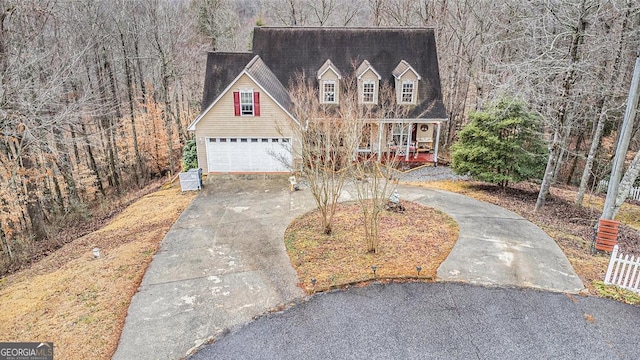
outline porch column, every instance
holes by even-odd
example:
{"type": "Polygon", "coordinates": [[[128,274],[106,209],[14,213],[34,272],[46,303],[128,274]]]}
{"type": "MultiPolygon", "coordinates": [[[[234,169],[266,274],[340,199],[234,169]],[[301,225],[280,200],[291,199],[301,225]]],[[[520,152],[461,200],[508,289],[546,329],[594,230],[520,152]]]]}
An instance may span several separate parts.
{"type": "Polygon", "coordinates": [[[435,140],[434,153],[434,164],[437,168],[438,156],[439,140],[440,136],[441,126],[441,122],[437,122],[437,127],[435,140]]]}
{"type": "Polygon", "coordinates": [[[382,130],[383,124],[384,123],[380,122],[378,124],[378,153],[377,155],[378,161],[381,161],[382,153],[383,149],[382,148],[382,130]]]}
{"type": "Polygon", "coordinates": [[[411,139],[412,127],[413,123],[409,123],[407,130],[408,134],[407,135],[407,143],[405,155],[405,160],[408,161],[409,159],[411,139]]]}

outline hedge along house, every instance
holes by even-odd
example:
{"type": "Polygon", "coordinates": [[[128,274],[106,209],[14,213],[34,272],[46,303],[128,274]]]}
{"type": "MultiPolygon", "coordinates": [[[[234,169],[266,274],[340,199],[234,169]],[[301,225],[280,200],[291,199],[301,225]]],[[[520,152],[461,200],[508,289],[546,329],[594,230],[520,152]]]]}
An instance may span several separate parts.
{"type": "Polygon", "coordinates": [[[394,88],[396,103],[408,107],[403,118],[387,118],[373,119],[363,130],[363,140],[358,151],[365,154],[381,155],[393,153],[401,160],[437,163],[438,141],[442,122],[447,120],[442,98],[434,31],[429,28],[354,28],[256,27],[254,31],[252,53],[232,53],[210,52],[207,61],[202,112],[189,126],[189,130],[195,131],[199,165],[206,172],[289,172],[294,164],[291,149],[294,133],[281,124],[298,124],[290,111],[292,104],[287,87],[295,83],[295,77],[302,73],[317,87],[321,104],[340,104],[341,82],[346,74],[355,74],[358,82],[359,99],[362,104],[377,105],[382,84],[387,83],[394,88]]]}

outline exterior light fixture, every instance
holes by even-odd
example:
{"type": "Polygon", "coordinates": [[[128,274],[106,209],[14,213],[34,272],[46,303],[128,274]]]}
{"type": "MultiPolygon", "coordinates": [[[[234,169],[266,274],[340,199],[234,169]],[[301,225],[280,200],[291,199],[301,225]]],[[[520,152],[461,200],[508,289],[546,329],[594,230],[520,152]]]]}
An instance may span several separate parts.
{"type": "Polygon", "coordinates": [[[316,282],[316,278],[312,278],[311,281],[312,286],[316,287],[315,286],[316,282]]]}
{"type": "Polygon", "coordinates": [[[376,265],[372,265],[371,268],[373,272],[375,278],[376,274],[377,267],[376,265]]]}
{"type": "Polygon", "coordinates": [[[420,276],[420,273],[422,269],[421,266],[417,266],[416,268],[418,276],[420,276]]]}

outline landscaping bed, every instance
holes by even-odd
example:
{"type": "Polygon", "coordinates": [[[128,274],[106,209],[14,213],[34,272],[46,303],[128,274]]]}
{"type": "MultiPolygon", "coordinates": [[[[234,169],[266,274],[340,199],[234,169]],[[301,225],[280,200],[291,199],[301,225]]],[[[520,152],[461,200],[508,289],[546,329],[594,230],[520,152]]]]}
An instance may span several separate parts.
{"type": "Polygon", "coordinates": [[[313,211],[303,215],[292,222],[285,233],[285,244],[292,264],[298,275],[300,287],[308,293],[325,290],[350,284],[377,279],[403,279],[434,280],[438,267],[448,255],[458,236],[458,227],[454,220],[442,212],[415,203],[403,201],[405,212],[395,212],[385,211],[380,218],[380,241],[379,250],[376,254],[367,252],[364,237],[364,231],[359,206],[353,203],[339,203],[334,219],[334,226],[331,235],[324,234],[320,225],[319,212],[313,211]]]}

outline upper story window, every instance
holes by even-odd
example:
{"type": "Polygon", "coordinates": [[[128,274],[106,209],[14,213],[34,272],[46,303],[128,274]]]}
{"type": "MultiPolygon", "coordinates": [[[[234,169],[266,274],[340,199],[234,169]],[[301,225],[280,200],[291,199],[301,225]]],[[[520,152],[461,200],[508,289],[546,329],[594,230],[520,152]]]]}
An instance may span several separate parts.
{"type": "Polygon", "coordinates": [[[324,103],[336,103],[336,83],[333,81],[325,81],[322,85],[322,98],[324,103]]]}
{"type": "Polygon", "coordinates": [[[401,96],[401,103],[414,103],[414,81],[403,81],[402,83],[401,96]]]}
{"type": "Polygon", "coordinates": [[[400,62],[392,72],[395,79],[396,95],[397,102],[401,104],[416,104],[418,101],[418,84],[421,77],[413,67],[409,63],[402,59],[400,62]]]}
{"type": "Polygon", "coordinates": [[[260,93],[252,90],[241,90],[233,92],[234,104],[234,112],[235,116],[260,116],[260,93]]]}
{"type": "Polygon", "coordinates": [[[324,104],[335,104],[339,103],[339,82],[341,79],[341,74],[335,66],[330,60],[326,60],[324,64],[318,69],[317,76],[320,88],[320,102],[324,104]]]}
{"type": "Polygon", "coordinates": [[[376,104],[377,102],[378,85],[381,78],[379,74],[367,60],[364,60],[358,68],[357,67],[356,73],[358,81],[358,90],[361,95],[361,102],[364,104],[376,104]]]}
{"type": "Polygon", "coordinates": [[[253,116],[254,114],[253,92],[245,91],[241,91],[240,94],[240,99],[241,115],[244,116],[253,116]]]}
{"type": "Polygon", "coordinates": [[[363,83],[362,98],[362,102],[365,103],[375,103],[375,85],[374,81],[364,81],[363,83]]]}

